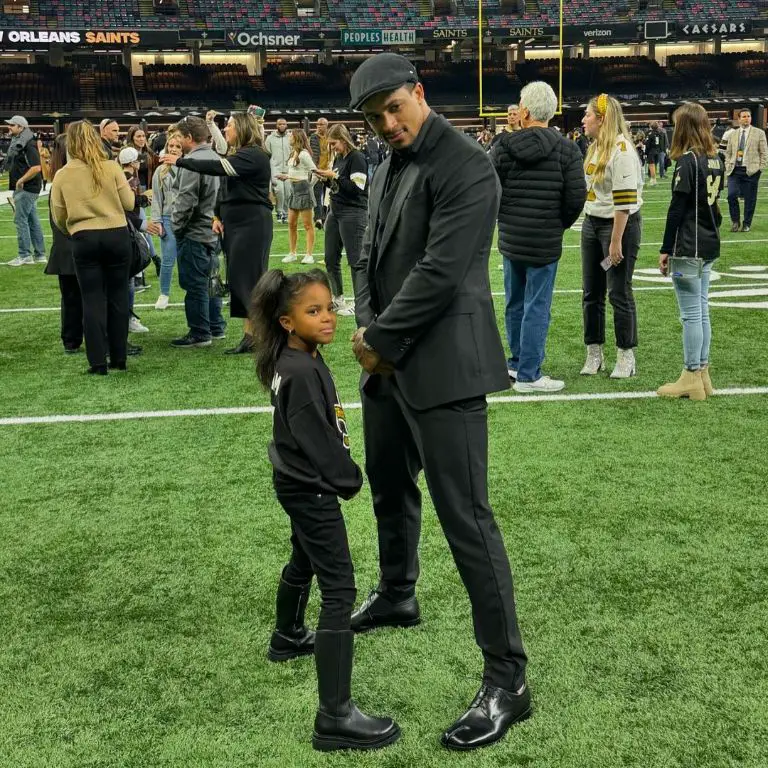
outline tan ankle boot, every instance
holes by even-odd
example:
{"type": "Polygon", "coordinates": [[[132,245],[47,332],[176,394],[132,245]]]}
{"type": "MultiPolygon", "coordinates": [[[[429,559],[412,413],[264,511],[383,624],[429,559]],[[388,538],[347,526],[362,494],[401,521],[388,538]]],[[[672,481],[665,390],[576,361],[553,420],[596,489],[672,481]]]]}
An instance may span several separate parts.
{"type": "Polygon", "coordinates": [[[685,368],[677,382],[664,385],[657,390],[657,394],[662,397],[680,398],[687,397],[691,400],[702,401],[706,399],[706,395],[702,381],[701,371],[690,371],[685,368]]]}
{"type": "Polygon", "coordinates": [[[706,396],[711,397],[714,393],[714,391],[710,376],[709,369],[709,365],[701,367],[701,374],[702,382],[706,396]]]}

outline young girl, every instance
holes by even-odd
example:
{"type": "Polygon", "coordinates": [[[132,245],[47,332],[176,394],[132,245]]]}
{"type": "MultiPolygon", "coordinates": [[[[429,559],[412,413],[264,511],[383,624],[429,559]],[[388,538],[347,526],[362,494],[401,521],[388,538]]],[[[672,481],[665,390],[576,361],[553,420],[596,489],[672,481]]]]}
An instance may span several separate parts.
{"type": "Polygon", "coordinates": [[[604,367],[603,348],[605,340],[605,304],[606,290],[613,309],[617,357],[611,378],[618,379],[628,378],[637,372],[634,351],[637,346],[637,318],[632,286],[632,279],[641,241],[641,216],[643,177],[642,167],[619,102],[605,93],[590,100],[582,122],[586,135],[593,139],[584,161],[587,193],[581,239],[583,291],[584,340],[587,347],[587,357],[581,375],[595,375],[604,367]]]}
{"type": "Polygon", "coordinates": [[[252,320],[257,342],[256,366],[260,382],[270,390],[274,408],[273,439],[268,449],[276,495],[291,521],[292,556],[282,572],[276,599],[276,625],[267,656],[276,662],[315,652],[320,705],[314,722],[313,748],[324,751],[379,748],[395,742],[401,731],[391,718],[370,717],[360,711],[350,697],[354,634],[349,627],[356,592],[346,530],[337,496],[350,499],[362,488],[362,472],[351,458],[345,417],[333,380],[317,347],[331,342],[337,325],[328,277],[322,270],[286,275],[280,270],[267,271],[255,288],[252,305],[252,320]],[[313,635],[303,624],[312,575],[316,575],[322,598],[317,632],[313,635]]]}
{"type": "Polygon", "coordinates": [[[289,255],[281,260],[285,263],[295,262],[298,236],[298,219],[300,214],[306,235],[306,256],[301,260],[301,264],[314,264],[313,254],[315,234],[312,216],[315,202],[311,181],[314,173],[320,175],[311,155],[308,138],[303,130],[294,130],[290,137],[291,154],[288,161],[288,174],[277,174],[277,180],[289,182],[288,201],[289,255]]]}
{"type": "Polygon", "coordinates": [[[700,277],[672,276],[683,328],[684,369],[677,382],[664,385],[657,392],[662,397],[687,397],[693,400],[703,400],[713,392],[709,371],[709,351],[711,339],[708,294],[712,264],[720,255],[719,227],[722,219],[717,202],[724,180],[724,163],[718,152],[705,109],[697,103],[686,103],[675,112],[673,136],[670,157],[677,161],[673,176],[672,194],[659,261],[660,270],[665,276],[669,270],[669,255],[702,259],[700,277]]]}

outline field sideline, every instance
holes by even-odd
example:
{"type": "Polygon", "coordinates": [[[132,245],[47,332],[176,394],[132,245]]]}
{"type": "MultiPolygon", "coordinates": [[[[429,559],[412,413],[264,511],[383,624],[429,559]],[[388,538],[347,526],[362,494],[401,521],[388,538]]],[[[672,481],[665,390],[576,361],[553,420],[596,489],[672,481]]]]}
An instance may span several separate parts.
{"type": "MultiPolygon", "coordinates": [[[[473,641],[468,602],[426,493],[419,592],[425,622],[415,630],[374,632],[358,639],[353,694],[363,708],[396,716],[404,738],[390,750],[364,755],[320,755],[309,744],[316,697],[312,660],[277,665],[266,662],[276,582],[287,552],[287,522],[272,493],[266,451],[270,430],[267,395],[258,389],[251,360],[221,354],[241,336],[235,320],[225,341],[203,350],[174,350],[167,343],[185,330],[177,283],[167,311],[154,311],[158,279],[148,270],[149,290],[137,296],[137,311],[151,332],[131,337],[145,349],[124,374],[87,377],[85,355],[64,356],[58,336],[58,285],[41,267],[0,267],[0,461],[3,467],[0,515],[0,766],[11,768],[195,768],[317,766],[525,766],[540,768],[765,768],[768,749],[768,563],[765,455],[767,451],[768,190],[763,185],[751,233],[722,232],[723,252],[712,287],[713,323],[712,377],[716,388],[730,392],[701,403],[661,401],[651,395],[682,368],[680,330],[672,287],[654,272],[669,192],[668,181],[646,191],[643,244],[635,282],[640,334],[637,378],[622,382],[578,376],[582,358],[578,232],[568,232],[556,286],[545,373],[567,381],[562,397],[531,401],[503,391],[490,408],[490,494],[515,572],[519,616],[527,649],[535,715],[498,745],[468,757],[449,753],[439,746],[438,735],[467,705],[478,688],[481,659],[473,641]]],[[[377,581],[376,535],[368,486],[345,507],[360,600],[377,581]]],[[[346,404],[355,458],[364,461],[356,366],[348,348],[354,320],[340,317],[337,338],[325,354],[346,404]]],[[[17,255],[10,208],[0,204],[0,262],[17,255]]],[[[490,271],[499,322],[502,318],[500,255],[492,253],[490,271]]],[[[271,266],[287,251],[287,229],[277,226],[271,266]]],[[[316,620],[319,600],[315,589],[308,618],[316,620]]]]}

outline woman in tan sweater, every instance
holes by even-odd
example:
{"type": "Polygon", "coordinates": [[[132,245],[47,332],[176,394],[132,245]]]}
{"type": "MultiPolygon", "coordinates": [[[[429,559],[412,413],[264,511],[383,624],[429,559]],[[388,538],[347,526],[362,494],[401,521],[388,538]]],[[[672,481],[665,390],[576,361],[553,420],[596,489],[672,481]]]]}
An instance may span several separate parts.
{"type": "Polygon", "coordinates": [[[87,356],[90,364],[89,373],[107,375],[107,354],[112,368],[125,370],[129,314],[129,263],[133,251],[126,223],[126,212],[134,209],[134,195],[119,165],[105,158],[101,142],[93,126],[87,120],[69,124],[66,131],[69,162],[57,172],[51,187],[51,209],[55,226],[72,236],[75,268],[83,299],[83,323],[87,356]]]}

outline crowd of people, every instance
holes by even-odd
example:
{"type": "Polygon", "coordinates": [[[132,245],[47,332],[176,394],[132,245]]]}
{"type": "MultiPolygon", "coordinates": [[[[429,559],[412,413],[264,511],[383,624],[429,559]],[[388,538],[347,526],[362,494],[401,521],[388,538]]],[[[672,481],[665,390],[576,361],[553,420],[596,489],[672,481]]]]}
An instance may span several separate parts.
{"type": "MultiPolygon", "coordinates": [[[[465,752],[494,743],[533,712],[526,676],[527,657],[517,621],[511,567],[488,498],[486,395],[510,387],[524,393],[560,391],[565,384],[542,373],[563,234],[584,213],[581,235],[585,361],[580,373],[595,376],[606,366],[606,300],[612,306],[616,356],[611,378],[625,379],[637,374],[638,321],[631,283],[642,239],[643,163],[619,102],[605,92],[589,100],[578,137],[566,137],[549,127],[558,105],[554,90],[543,81],[525,85],[504,129],[484,146],[467,138],[430,108],[412,63],[395,53],[367,58],[350,79],[350,102],[389,149],[372,174],[370,151],[356,142],[344,125],[319,120],[312,136],[283,122],[266,138],[258,109],[231,115],[222,134],[213,118],[185,117],[166,131],[160,148],[135,126],[120,147],[118,123],[75,121],[54,142],[50,209],[55,238],[47,271],[59,275],[62,299],[62,340],[68,353],[85,343],[91,375],[126,369],[134,268],[150,245],[143,232],[161,237],[159,310],[168,306],[173,262],[177,262],[188,330],[170,344],[185,349],[209,346],[225,332],[221,292],[216,287],[219,246],[226,256],[232,316],[243,320],[243,337],[232,353],[255,352],[258,376],[274,405],[273,439],[269,447],[275,492],[290,521],[290,556],[278,582],[275,622],[267,656],[277,662],[314,654],[319,700],[312,741],[316,750],[376,749],[397,741],[401,732],[394,719],[363,714],[351,698],[354,634],[384,627],[412,628],[423,620],[416,595],[422,506],[417,476],[424,470],[430,495],[471,603],[475,637],[483,658],[482,684],[472,704],[440,737],[444,747],[465,752]],[[332,342],[340,312],[357,318],[351,353],[360,366],[366,466],[378,532],[380,581],[356,611],[354,574],[339,498],[350,499],[360,490],[364,474],[352,459],[345,413],[320,349],[332,342]],[[305,271],[268,270],[275,215],[289,224],[289,262],[298,261],[298,221],[306,233],[305,271]],[[497,227],[504,268],[506,360],[492,301],[488,260],[497,227]],[[323,596],[317,631],[305,627],[305,610],[315,576],[323,596]],[[315,268],[311,242],[316,228],[325,228],[325,272],[315,268]],[[352,272],[352,292],[345,295],[340,264],[344,249],[352,272]]],[[[659,396],[704,400],[711,395],[708,281],[720,248],[718,198],[726,178],[740,192],[750,189],[768,163],[764,132],[752,129],[745,113],[720,154],[704,107],[688,102],[677,109],[668,147],[653,127],[643,146],[652,179],[670,159],[676,163],[658,270],[672,278],[683,328],[683,370],[678,380],[660,387],[659,396]]],[[[9,152],[18,226],[35,206],[40,163],[25,119],[8,121],[16,141],[9,152]]],[[[745,224],[754,212],[754,201],[746,201],[745,224]]]]}

